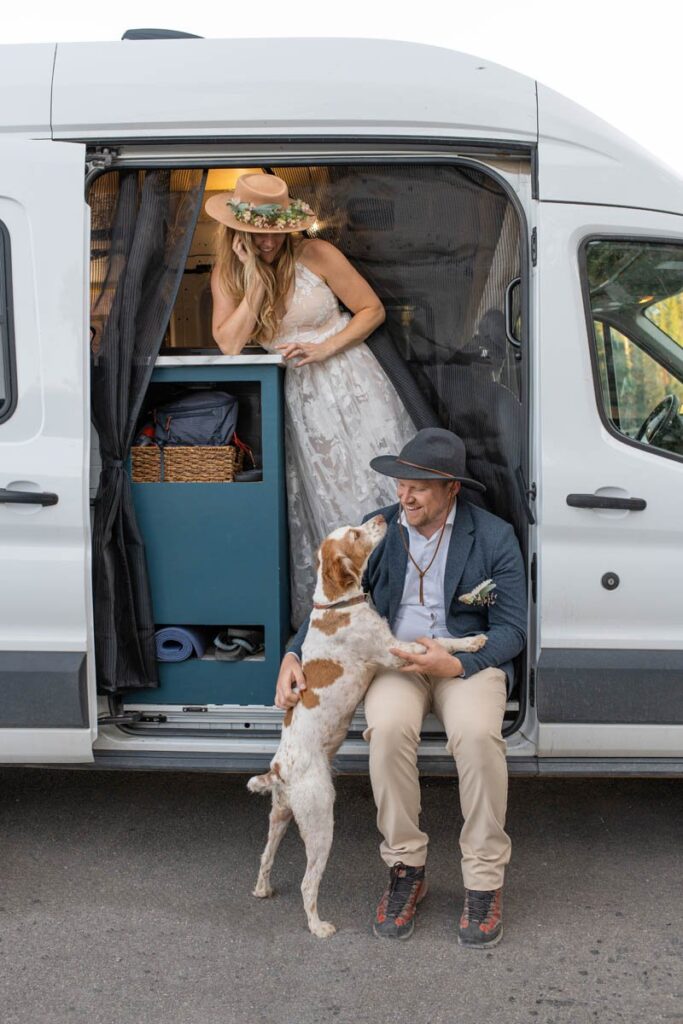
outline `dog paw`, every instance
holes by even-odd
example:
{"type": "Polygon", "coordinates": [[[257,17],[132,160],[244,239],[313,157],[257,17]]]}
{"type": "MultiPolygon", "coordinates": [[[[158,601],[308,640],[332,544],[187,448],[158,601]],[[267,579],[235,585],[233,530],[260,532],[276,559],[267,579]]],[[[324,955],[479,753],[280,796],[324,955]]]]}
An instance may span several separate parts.
{"type": "Polygon", "coordinates": [[[427,649],[422,644],[415,642],[405,642],[397,642],[393,645],[395,649],[399,650],[407,654],[425,654],[427,649]]]}
{"type": "Polygon", "coordinates": [[[269,898],[275,896],[275,889],[259,881],[252,892],[252,896],[259,898],[269,898]]]}
{"type": "Polygon", "coordinates": [[[312,934],[319,938],[328,938],[335,934],[336,930],[335,926],[330,922],[320,921],[315,925],[309,925],[312,934]]]}
{"type": "Polygon", "coordinates": [[[469,652],[475,652],[484,647],[487,641],[487,635],[481,634],[475,636],[466,638],[466,646],[465,650],[469,652]]]}

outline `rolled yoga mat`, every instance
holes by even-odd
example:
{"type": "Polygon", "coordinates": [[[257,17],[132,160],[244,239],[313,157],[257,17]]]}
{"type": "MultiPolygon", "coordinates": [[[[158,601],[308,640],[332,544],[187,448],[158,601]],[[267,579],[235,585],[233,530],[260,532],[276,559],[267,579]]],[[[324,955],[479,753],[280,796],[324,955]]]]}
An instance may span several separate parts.
{"type": "Polygon", "coordinates": [[[199,627],[189,627],[171,626],[160,629],[155,632],[156,656],[158,661],[165,662],[178,662],[186,660],[194,654],[201,659],[209,645],[212,631],[206,630],[199,627]]]}

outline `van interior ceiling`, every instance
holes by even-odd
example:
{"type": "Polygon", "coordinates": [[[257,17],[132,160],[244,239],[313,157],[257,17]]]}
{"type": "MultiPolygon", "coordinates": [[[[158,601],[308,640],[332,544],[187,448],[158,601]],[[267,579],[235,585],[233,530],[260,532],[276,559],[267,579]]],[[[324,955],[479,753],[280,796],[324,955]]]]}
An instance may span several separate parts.
{"type": "MultiPolygon", "coordinates": [[[[527,411],[522,312],[523,238],[518,211],[498,178],[472,163],[384,163],[293,166],[262,166],[170,171],[110,170],[92,181],[88,200],[92,208],[91,275],[92,287],[93,421],[98,432],[107,417],[101,403],[114,400],[111,381],[98,384],[96,367],[113,336],[110,322],[125,301],[124,266],[145,247],[138,233],[125,240],[117,230],[117,209],[133,188],[139,216],[143,206],[142,192],[152,175],[166,175],[164,196],[144,214],[149,222],[161,219],[164,225],[148,243],[137,282],[152,304],[154,317],[145,319],[142,304],[136,310],[146,322],[132,331],[147,330],[147,342],[126,342],[135,349],[116,358],[129,364],[129,425],[123,450],[108,453],[110,463],[128,459],[130,446],[151,411],[174,388],[152,373],[155,356],[219,354],[212,337],[210,276],[214,257],[215,222],[203,211],[208,195],[233,188],[237,177],[248,170],[277,174],[287,182],[290,194],[309,203],[318,216],[308,234],[334,243],[369,282],[386,307],[387,320],[367,342],[402,399],[417,429],[438,424],[456,431],[466,441],[469,473],[487,486],[485,495],[464,491],[468,498],[511,522],[526,554],[529,513],[525,498],[527,411]],[[162,325],[162,336],[154,336],[153,318],[162,325]]],[[[264,675],[262,685],[216,700],[216,690],[190,687],[185,697],[164,698],[166,673],[177,666],[164,666],[159,679],[147,673],[134,697],[148,703],[242,703],[272,705],[273,675],[264,675]]],[[[267,382],[246,377],[225,388],[240,394],[238,433],[260,462],[265,453],[267,382]]],[[[165,622],[156,614],[154,569],[149,565],[149,582],[139,579],[134,611],[144,638],[165,622]]],[[[111,685],[120,668],[110,655],[110,682],[99,690],[128,697],[133,693],[130,671],[119,675],[124,685],[111,685]]],[[[125,590],[95,587],[97,649],[103,645],[97,630],[97,601],[113,603],[131,600],[125,590]]],[[[230,546],[239,547],[239,522],[217,523],[213,528],[230,534],[230,546]]],[[[128,520],[119,542],[136,545],[137,522],[128,520]]],[[[196,618],[188,611],[185,625],[216,627],[220,622],[196,618]]],[[[282,652],[269,650],[266,638],[266,659],[271,669],[282,652]]],[[[100,484],[100,459],[95,451],[93,488],[100,484]]],[[[149,522],[143,514],[139,530],[147,547],[149,522]]],[[[133,483],[135,509],[143,508],[135,495],[149,485],[133,483]]],[[[138,577],[145,577],[144,563],[136,559],[138,577]]],[[[116,344],[124,345],[124,332],[116,331],[116,344]]],[[[263,352],[256,346],[248,346],[244,354],[263,352]]],[[[98,676],[106,658],[98,655],[98,676]]]]}

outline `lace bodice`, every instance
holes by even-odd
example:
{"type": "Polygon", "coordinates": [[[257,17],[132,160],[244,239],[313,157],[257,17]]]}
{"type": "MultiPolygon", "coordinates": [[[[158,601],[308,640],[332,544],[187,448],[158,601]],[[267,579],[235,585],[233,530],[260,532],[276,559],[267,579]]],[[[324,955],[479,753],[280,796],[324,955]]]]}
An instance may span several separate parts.
{"type": "Polygon", "coordinates": [[[319,342],[342,330],[350,319],[350,314],[341,312],[337,297],[321,277],[300,262],[295,264],[295,288],[289,307],[280,324],[278,332],[271,342],[263,346],[269,350],[280,344],[290,341],[319,342]]]}

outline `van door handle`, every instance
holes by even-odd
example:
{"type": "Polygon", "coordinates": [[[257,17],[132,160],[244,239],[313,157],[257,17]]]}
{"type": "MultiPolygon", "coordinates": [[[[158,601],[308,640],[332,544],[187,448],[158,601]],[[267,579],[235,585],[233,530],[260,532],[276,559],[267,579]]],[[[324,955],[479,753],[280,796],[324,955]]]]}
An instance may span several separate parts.
{"type": "Polygon", "coordinates": [[[0,488],[0,503],[25,504],[38,504],[44,506],[51,506],[58,503],[58,495],[50,492],[36,492],[16,491],[0,488]]]}
{"type": "Polygon", "coordinates": [[[504,302],[505,320],[505,329],[506,337],[510,345],[517,349],[521,349],[521,340],[514,335],[513,326],[513,295],[515,288],[521,284],[521,277],[516,277],[510,281],[506,289],[504,302]]]}
{"type": "Polygon", "coordinates": [[[611,497],[602,495],[574,493],[567,495],[566,501],[568,506],[577,508],[600,509],[612,509],[637,511],[644,510],[647,506],[646,500],[638,498],[625,498],[611,497]]]}

